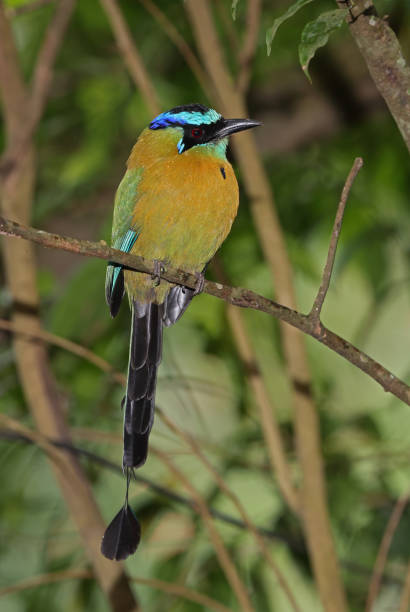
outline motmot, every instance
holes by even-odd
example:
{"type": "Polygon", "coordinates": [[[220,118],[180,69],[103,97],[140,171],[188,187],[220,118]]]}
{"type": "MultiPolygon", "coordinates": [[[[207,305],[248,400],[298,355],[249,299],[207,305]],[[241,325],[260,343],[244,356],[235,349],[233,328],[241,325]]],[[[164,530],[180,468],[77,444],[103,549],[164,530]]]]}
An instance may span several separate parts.
{"type": "Polygon", "coordinates": [[[258,121],[247,119],[226,119],[215,110],[200,104],[190,104],[173,108],[158,115],[140,135],[129,156],[126,172],[116,192],[112,231],[112,245],[119,250],[141,256],[155,262],[155,275],[151,276],[111,263],[106,267],[106,299],[112,317],[117,316],[123,296],[127,293],[132,313],[127,384],[122,404],[124,412],[123,439],[123,468],[127,481],[124,505],[107,528],[101,546],[102,553],[109,559],[121,560],[134,553],[140,540],[140,525],[128,502],[128,490],[133,469],[142,466],[147,458],[149,436],[153,425],[157,371],[161,360],[163,328],[174,324],[182,315],[193,298],[202,288],[205,269],[227,236],[237,213],[239,198],[238,186],[233,169],[226,156],[229,135],[261,125],[258,121]],[[161,269],[167,264],[193,274],[199,279],[195,290],[161,280],[161,269]]]}

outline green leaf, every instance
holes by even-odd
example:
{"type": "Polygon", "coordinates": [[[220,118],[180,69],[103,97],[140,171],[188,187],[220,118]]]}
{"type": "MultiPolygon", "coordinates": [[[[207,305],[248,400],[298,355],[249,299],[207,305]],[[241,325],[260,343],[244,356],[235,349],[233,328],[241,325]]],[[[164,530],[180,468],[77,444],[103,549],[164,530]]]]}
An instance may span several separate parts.
{"type": "Polygon", "coordinates": [[[303,29],[299,46],[299,59],[301,66],[307,77],[311,81],[308,69],[310,61],[314,56],[317,49],[324,46],[328,41],[329,35],[342,26],[349,9],[337,9],[322,14],[315,20],[306,24],[305,28],[303,29]]]}
{"type": "Polygon", "coordinates": [[[237,4],[238,6],[239,0],[232,0],[232,4],[231,8],[232,12],[232,16],[233,20],[236,20],[237,4]]]}
{"type": "Polygon", "coordinates": [[[296,0],[296,2],[281,16],[276,19],[271,27],[266,34],[267,54],[270,55],[272,43],[277,31],[281,24],[287,20],[291,17],[302,8],[314,0],[296,0]]]}

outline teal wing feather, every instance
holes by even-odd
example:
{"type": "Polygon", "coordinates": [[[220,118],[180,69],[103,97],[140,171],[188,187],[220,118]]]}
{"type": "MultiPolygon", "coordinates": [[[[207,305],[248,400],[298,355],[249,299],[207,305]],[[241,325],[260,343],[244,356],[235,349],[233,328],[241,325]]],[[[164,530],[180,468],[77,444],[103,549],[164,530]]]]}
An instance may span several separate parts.
{"type": "MultiPolygon", "coordinates": [[[[138,186],[142,176],[143,171],[142,167],[137,169],[128,169],[125,174],[118,188],[115,199],[113,224],[112,233],[112,246],[117,249],[127,252],[131,250],[140,232],[140,228],[132,227],[132,221],[133,213],[138,201],[138,186]]],[[[123,266],[109,263],[107,267],[105,288],[106,300],[110,310],[111,316],[115,317],[119,310],[124,293],[124,287],[123,266]]]]}

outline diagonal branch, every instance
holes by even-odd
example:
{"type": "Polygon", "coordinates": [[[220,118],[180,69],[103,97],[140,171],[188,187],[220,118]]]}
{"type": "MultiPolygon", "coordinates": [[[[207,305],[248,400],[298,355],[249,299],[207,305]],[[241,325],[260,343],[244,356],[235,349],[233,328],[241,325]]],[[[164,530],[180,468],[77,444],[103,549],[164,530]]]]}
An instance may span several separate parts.
{"type": "Polygon", "coordinates": [[[377,556],[372,575],[368,591],[365,612],[372,612],[379,593],[383,575],[390,547],[403,513],[409,501],[410,495],[407,493],[399,498],[395,505],[388,521],[386,527],[377,556]]]}
{"type": "MultiPolygon", "coordinates": [[[[247,330],[243,314],[235,307],[228,304],[226,314],[247,381],[253,390],[256,403],[258,407],[260,416],[262,429],[266,444],[270,462],[280,490],[284,498],[294,513],[299,514],[300,510],[298,492],[293,483],[290,469],[287,461],[284,443],[282,439],[280,427],[276,415],[276,407],[271,400],[260,369],[257,356],[253,347],[250,336],[247,330]]],[[[213,262],[213,270],[218,281],[228,284],[224,269],[219,258],[215,258],[213,262]]]]}
{"type": "Polygon", "coordinates": [[[156,115],[160,113],[160,105],[155,91],[138,51],[135,46],[128,26],[118,5],[116,0],[100,0],[112,28],[116,41],[125,63],[134,81],[137,85],[148,108],[156,115]]]}
{"type": "Polygon", "coordinates": [[[236,508],[248,530],[253,535],[262,555],[265,559],[267,563],[272,569],[280,585],[287,597],[291,606],[295,612],[300,612],[300,609],[288,584],[285,578],[272,557],[267,547],[263,538],[251,520],[245,509],[237,496],[227,485],[216,469],[207,458],[194,438],[188,433],[180,428],[162,411],[160,411],[161,418],[168,428],[185,441],[190,447],[193,453],[201,462],[212,476],[214,481],[220,489],[229,497],[236,508]]]}
{"type": "Polygon", "coordinates": [[[248,0],[246,21],[247,23],[245,39],[243,43],[243,47],[239,56],[239,73],[237,81],[237,89],[243,94],[245,94],[249,84],[251,73],[252,61],[256,53],[261,15],[262,4],[261,0],[248,0]]]}
{"type": "MultiPolygon", "coordinates": [[[[365,353],[321,324],[317,324],[309,315],[305,315],[247,289],[232,287],[205,280],[203,291],[236,306],[257,310],[268,314],[313,337],[360,369],[382,386],[384,390],[393,394],[410,406],[410,387],[365,353]]],[[[79,240],[54,234],[24,226],[0,216],[0,235],[20,237],[46,247],[60,249],[90,257],[95,257],[116,263],[137,271],[153,275],[155,274],[155,262],[108,247],[104,243],[79,240]]],[[[197,285],[197,277],[182,270],[166,266],[162,274],[162,279],[194,289],[197,285]]]]}
{"type": "MultiPolygon", "coordinates": [[[[139,0],[144,7],[164,30],[170,39],[174,44],[182,56],[200,84],[209,99],[212,92],[212,84],[208,76],[202,67],[198,59],[186,41],[166,14],[151,0],[139,0]]],[[[134,79],[135,82],[138,88],[138,82],[134,79]]],[[[152,108],[154,115],[156,109],[152,108]]]]}
{"type": "Polygon", "coordinates": [[[312,320],[318,322],[320,319],[321,311],[329,288],[337,247],[342,225],[345,208],[350,191],[354,181],[363,164],[362,158],[356,158],[350,171],[343,188],[341,198],[338,207],[333,228],[327,259],[322,277],[322,281],[311,311],[310,316],[312,320]]]}
{"type": "Polygon", "coordinates": [[[157,449],[152,449],[157,457],[164,462],[173,474],[184,486],[190,493],[195,501],[198,511],[202,518],[211,540],[220,565],[240,605],[240,609],[244,612],[254,612],[254,608],[251,601],[248,590],[239,575],[230,553],[224,543],[218,531],[215,527],[207,504],[202,495],[180,469],[167,457],[166,453],[157,449]]]}

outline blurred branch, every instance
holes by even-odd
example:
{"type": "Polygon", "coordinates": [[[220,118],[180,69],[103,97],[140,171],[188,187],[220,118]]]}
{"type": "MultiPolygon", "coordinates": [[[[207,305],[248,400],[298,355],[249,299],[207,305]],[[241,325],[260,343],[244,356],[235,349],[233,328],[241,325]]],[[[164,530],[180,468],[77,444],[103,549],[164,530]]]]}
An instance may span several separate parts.
{"type": "Polygon", "coordinates": [[[8,331],[21,336],[27,339],[40,340],[59,347],[88,361],[112,377],[113,380],[122,385],[126,385],[126,377],[122,374],[114,369],[111,364],[90,350],[85,347],[60,336],[51,333],[40,328],[36,330],[28,330],[12,322],[0,318],[0,329],[8,331]]]}
{"type": "MultiPolygon", "coordinates": [[[[151,0],[139,0],[144,7],[153,17],[162,28],[169,38],[175,45],[197,79],[206,95],[211,99],[212,84],[208,76],[204,70],[195,54],[175,26],[161,9],[151,0]]],[[[155,112],[152,107],[153,115],[155,112]]]]}
{"type": "MultiPolygon", "coordinates": [[[[4,214],[26,224],[30,220],[35,178],[35,154],[32,131],[42,112],[50,83],[50,71],[59,50],[73,5],[72,0],[61,0],[49,25],[39,58],[43,65],[33,70],[38,80],[34,87],[35,97],[30,99],[28,88],[24,82],[19,63],[19,59],[10,24],[5,16],[4,3],[0,1],[0,89],[5,119],[7,142],[5,157],[12,160],[1,186],[1,207],[4,214]],[[24,142],[21,156],[10,157],[11,152],[19,150],[24,142]],[[57,31],[50,32],[55,26],[57,31]]],[[[97,506],[89,483],[76,458],[57,450],[58,458],[53,458],[51,464],[62,493],[76,525],[100,586],[104,592],[113,610],[130,611],[136,609],[137,605],[122,566],[111,563],[102,557],[99,546],[105,525],[97,506]]],[[[24,394],[40,433],[48,438],[70,439],[59,395],[50,367],[44,343],[34,343],[18,335],[14,339],[17,367],[24,394]]],[[[41,329],[38,313],[39,303],[36,276],[36,261],[33,245],[4,239],[3,244],[6,277],[13,302],[13,323],[20,328],[35,332],[41,329]]]]}
{"type": "Polygon", "coordinates": [[[384,99],[400,131],[406,145],[410,152],[410,68],[406,63],[398,39],[388,23],[387,19],[379,17],[372,0],[335,0],[339,7],[343,8],[348,7],[350,12],[347,22],[354,39],[367,65],[370,74],[381,95],[384,99]]]}
{"type": "MultiPolygon", "coordinates": [[[[320,322],[315,322],[310,315],[305,315],[246,289],[232,287],[206,280],[203,291],[236,306],[257,310],[268,314],[311,336],[335,352],[360,369],[382,386],[384,390],[390,392],[410,406],[410,388],[406,383],[395,376],[382,365],[344,339],[328,329],[320,322]]],[[[66,237],[31,228],[0,217],[0,235],[20,237],[46,247],[59,249],[120,264],[128,268],[151,275],[155,275],[155,263],[138,256],[130,254],[108,247],[104,244],[66,237]]],[[[171,283],[178,284],[194,289],[198,283],[195,275],[164,265],[161,278],[171,283]]]]}
{"type": "Polygon", "coordinates": [[[125,63],[145,102],[150,111],[155,115],[160,114],[160,105],[156,93],[137,49],[134,43],[129,29],[116,0],[100,0],[113,30],[116,41],[125,63]]]}
{"type": "Polygon", "coordinates": [[[15,138],[12,146],[8,146],[6,153],[2,156],[0,166],[0,173],[7,175],[13,168],[30,149],[29,143],[41,118],[50,89],[54,63],[60,48],[73,11],[77,0],[60,0],[57,5],[53,16],[47,28],[45,37],[37,57],[32,80],[31,92],[26,103],[26,115],[23,122],[18,129],[18,138],[15,138]]]}
{"type": "Polygon", "coordinates": [[[12,7],[6,7],[6,14],[8,18],[14,18],[27,13],[32,12],[47,5],[55,2],[55,0],[35,0],[24,4],[20,6],[12,7]]]}
{"type": "Polygon", "coordinates": [[[72,579],[78,580],[79,579],[94,579],[94,575],[90,570],[84,569],[71,569],[53,572],[43,574],[29,578],[10,586],[5,587],[0,589],[0,597],[7,595],[16,593],[41,586],[72,579]]]}
{"type": "Polygon", "coordinates": [[[342,226],[345,208],[350,191],[354,181],[363,164],[362,158],[356,158],[345,182],[336,215],[334,224],[326,263],[323,271],[322,280],[319,290],[314,302],[310,315],[311,320],[319,323],[322,308],[329,288],[338,242],[342,226]]]}
{"type": "Polygon", "coordinates": [[[219,533],[212,522],[212,517],[206,502],[199,492],[181,470],[176,467],[166,454],[158,449],[155,449],[154,454],[164,462],[177,479],[181,481],[186,489],[190,492],[194,500],[208,532],[221,568],[225,574],[230,585],[237,598],[243,612],[254,612],[254,608],[252,604],[247,590],[237,571],[234,563],[219,533]]]}
{"type": "Polygon", "coordinates": [[[34,131],[43,112],[47,98],[49,94],[54,64],[71,17],[76,4],[76,0],[61,0],[57,3],[55,12],[47,29],[45,38],[38,55],[35,66],[32,83],[30,106],[31,115],[29,125],[30,135],[34,131]]]}
{"type": "MultiPolygon", "coordinates": [[[[124,386],[126,383],[126,378],[122,373],[118,371],[107,361],[86,347],[65,338],[49,332],[41,328],[29,331],[5,319],[0,319],[0,329],[33,340],[39,340],[58,347],[87,361],[95,366],[107,374],[118,384],[124,386]]],[[[190,387],[190,383],[196,385],[200,391],[207,394],[224,395],[224,391],[223,387],[217,388],[215,384],[210,381],[195,377],[185,377],[182,379],[161,375],[160,378],[162,384],[179,385],[183,387],[190,387]]]]}
{"type": "Polygon", "coordinates": [[[261,0],[248,0],[247,5],[246,28],[245,38],[239,57],[239,73],[237,81],[237,89],[243,94],[245,94],[249,84],[251,73],[251,67],[252,61],[256,52],[261,14],[261,0]]]}
{"type": "MultiPolygon", "coordinates": [[[[340,569],[333,541],[327,504],[324,468],[320,445],[319,422],[312,394],[309,366],[302,336],[295,329],[280,325],[286,367],[291,387],[298,455],[303,476],[300,495],[303,519],[313,571],[323,605],[328,612],[342,612],[348,608],[340,575],[340,569]]],[[[285,240],[276,210],[269,180],[255,145],[254,136],[248,132],[239,139],[233,137],[232,144],[249,200],[253,219],[266,260],[269,265],[277,299],[295,309],[296,301],[291,264],[288,255],[285,240]]],[[[243,117],[248,115],[243,96],[233,85],[232,76],[229,72],[208,0],[186,0],[185,6],[194,31],[202,60],[218,92],[218,99],[224,115],[243,117]]]]}
{"type": "MultiPolygon", "coordinates": [[[[394,507],[389,519],[379,548],[370,583],[367,598],[365,612],[373,612],[374,608],[379,592],[387,560],[389,550],[394,536],[405,508],[410,498],[410,494],[406,494],[398,499],[394,507]]],[[[403,590],[406,590],[407,579],[403,590]]],[[[404,610],[407,612],[407,606],[404,610]]]]}
{"type": "MultiPolygon", "coordinates": [[[[227,305],[227,315],[231,330],[243,368],[245,376],[253,391],[259,410],[263,432],[273,472],[276,476],[281,493],[291,509],[297,514],[300,512],[298,493],[293,484],[280,429],[275,416],[276,412],[268,393],[245,323],[242,313],[235,307],[227,305]]],[[[220,260],[216,258],[213,262],[213,269],[218,280],[226,284],[227,280],[220,260]]]]}
{"type": "Polygon", "coordinates": [[[234,493],[226,484],[224,480],[217,471],[204,454],[195,440],[192,436],[180,428],[160,409],[159,413],[163,422],[166,424],[169,429],[186,442],[191,449],[193,453],[201,462],[212,476],[217,485],[233,503],[247,528],[247,529],[253,536],[261,552],[267,563],[272,569],[280,585],[287,597],[292,607],[296,612],[301,611],[282,573],[277,566],[272,557],[267,547],[263,538],[251,520],[239,499],[234,493]]]}
{"type": "Polygon", "coordinates": [[[410,564],[409,562],[407,569],[405,580],[401,596],[400,602],[400,606],[398,612],[408,612],[410,605],[410,564]]]}
{"type": "MultiPolygon", "coordinates": [[[[157,589],[169,594],[181,597],[183,599],[197,603],[216,612],[232,612],[230,609],[217,601],[201,593],[180,584],[171,583],[156,579],[150,579],[139,577],[130,577],[130,581],[157,589]]],[[[45,585],[72,579],[82,580],[87,579],[95,579],[94,575],[90,570],[84,569],[71,569],[61,571],[48,573],[29,578],[14,585],[0,589],[0,597],[45,585]]]]}
{"type": "MultiPolygon", "coordinates": [[[[0,429],[0,439],[37,444],[41,447],[38,441],[40,439],[44,442],[83,457],[103,467],[123,476],[122,468],[117,464],[96,453],[64,441],[48,440],[24,426],[14,419],[7,418],[9,424],[13,423],[10,429],[0,429]]],[[[187,507],[198,513],[196,502],[191,498],[183,496],[143,476],[136,472],[133,477],[135,481],[147,487],[164,498],[187,507]]],[[[303,542],[289,537],[284,533],[268,528],[255,525],[260,536],[280,542],[285,543],[287,547],[299,556],[306,553],[303,542]]],[[[108,442],[118,444],[123,443],[121,434],[110,433],[82,428],[72,428],[73,437],[78,437],[96,442],[108,442]]],[[[207,506],[213,518],[243,530],[248,530],[247,526],[243,521],[216,509],[211,506],[207,506]]],[[[371,576],[371,571],[365,566],[346,560],[342,560],[342,564],[346,570],[357,574],[358,572],[366,576],[371,576]]],[[[403,581],[395,576],[384,573],[382,577],[383,581],[399,586],[403,585],[403,581]]]]}
{"type": "MultiPolygon", "coordinates": [[[[4,422],[8,428],[0,430],[0,439],[37,444],[40,448],[44,447],[44,437],[19,424],[16,420],[9,417],[4,422]]],[[[122,467],[102,456],[88,450],[64,441],[56,440],[46,440],[48,444],[85,458],[94,463],[123,476],[122,467]]],[[[135,472],[132,479],[147,487],[159,495],[171,501],[189,508],[197,512],[197,506],[194,500],[188,497],[180,495],[169,489],[158,484],[154,481],[135,472]]],[[[304,554],[303,543],[289,537],[283,533],[261,526],[255,526],[258,533],[265,538],[285,543],[289,549],[298,554],[304,554]]],[[[113,442],[121,445],[122,439],[120,434],[101,432],[95,435],[96,431],[84,430],[76,428],[72,430],[72,436],[99,442],[113,442]]],[[[211,506],[207,506],[213,518],[242,530],[248,530],[247,525],[241,520],[224,512],[220,511],[211,506]]]]}

